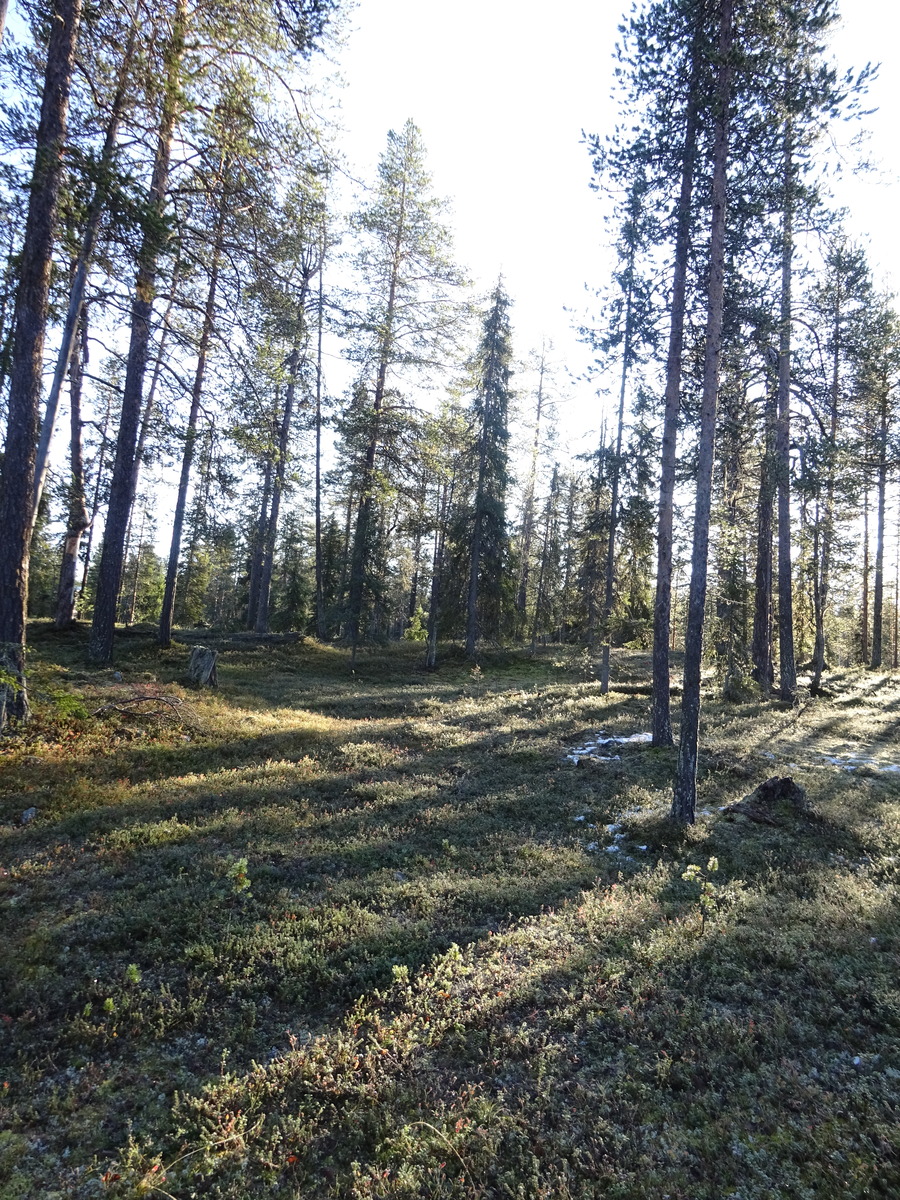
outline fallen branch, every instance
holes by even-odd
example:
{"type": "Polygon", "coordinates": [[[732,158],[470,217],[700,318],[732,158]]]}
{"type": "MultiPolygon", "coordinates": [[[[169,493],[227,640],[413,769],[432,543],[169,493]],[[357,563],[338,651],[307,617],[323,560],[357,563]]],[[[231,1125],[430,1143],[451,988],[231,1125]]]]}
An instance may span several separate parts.
{"type": "Polygon", "coordinates": [[[118,701],[104,705],[94,711],[93,716],[100,717],[115,712],[125,715],[138,716],[146,718],[169,716],[174,712],[178,712],[183,703],[182,699],[169,697],[161,695],[146,695],[118,701]],[[146,703],[154,703],[168,706],[168,708],[161,708],[153,711],[143,710],[135,707],[146,703]]]}

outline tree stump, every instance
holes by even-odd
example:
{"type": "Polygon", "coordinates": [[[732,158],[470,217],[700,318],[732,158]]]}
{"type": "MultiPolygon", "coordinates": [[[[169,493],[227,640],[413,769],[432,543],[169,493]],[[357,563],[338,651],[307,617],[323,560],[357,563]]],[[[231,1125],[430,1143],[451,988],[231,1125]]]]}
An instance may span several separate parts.
{"type": "Polygon", "coordinates": [[[206,686],[217,688],[217,660],[220,652],[209,647],[201,645],[194,645],[191,649],[189,663],[189,676],[192,683],[199,688],[206,686]]]}
{"type": "Polygon", "coordinates": [[[786,817],[808,814],[809,809],[805,790],[790,777],[771,777],[742,800],[729,806],[724,810],[726,814],[739,814],[757,823],[780,827],[786,817]]]}

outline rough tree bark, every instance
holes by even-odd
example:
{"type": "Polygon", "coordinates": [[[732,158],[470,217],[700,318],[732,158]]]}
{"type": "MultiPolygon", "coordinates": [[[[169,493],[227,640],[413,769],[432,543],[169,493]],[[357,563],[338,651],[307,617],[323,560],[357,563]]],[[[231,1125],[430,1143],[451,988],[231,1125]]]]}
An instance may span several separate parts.
{"type": "Polygon", "coordinates": [[[766,694],[771,690],[774,680],[774,668],[772,652],[773,560],[774,501],[776,486],[774,447],[777,406],[777,393],[769,389],[766,399],[764,415],[764,445],[760,468],[760,481],[757,516],[754,619],[751,650],[752,676],[766,694]]]}
{"type": "Polygon", "coordinates": [[[672,804],[672,818],[680,823],[693,823],[695,818],[697,752],[699,727],[703,632],[707,582],[707,569],[715,427],[724,303],[725,233],[727,198],[727,167],[729,152],[729,123],[733,69],[733,0],[720,0],[715,122],[713,140],[712,207],[710,237],[706,337],[703,374],[692,564],[686,639],[681,732],[676,779],[672,804]]]}
{"type": "MultiPolygon", "coordinates": [[[[625,321],[615,453],[612,469],[611,491],[608,537],[606,551],[604,591],[604,600],[601,619],[603,635],[600,681],[602,695],[609,692],[610,663],[610,625],[614,602],[615,551],[617,533],[625,402],[628,373],[630,368],[633,327],[635,247],[636,237],[633,237],[629,250],[625,304],[625,321]]],[[[629,218],[633,226],[638,214],[634,209],[641,202],[636,188],[632,196],[632,211],[629,218]]]]}
{"type": "Polygon", "coordinates": [[[82,540],[92,521],[87,509],[82,439],[81,403],[83,372],[87,354],[87,308],[81,311],[79,326],[79,344],[70,359],[70,473],[68,516],[60,573],[55,620],[56,629],[67,629],[74,624],[76,613],[76,579],[78,559],[82,540]]]}
{"type": "Polygon", "coordinates": [[[36,457],[32,519],[32,534],[49,467],[50,444],[58,414],[62,387],[74,349],[79,322],[83,307],[87,277],[102,216],[106,206],[117,135],[125,105],[127,83],[134,57],[138,24],[136,15],[129,32],[129,37],[119,70],[104,141],[98,164],[98,178],[88,212],[70,292],[67,311],[53,379],[47,399],[36,457]]]}
{"type": "Polygon", "coordinates": [[[530,559],[534,528],[534,499],[540,444],[540,435],[544,395],[544,379],[546,371],[546,348],[543,346],[540,361],[538,386],[535,405],[535,426],[531,457],[525,492],[523,508],[521,557],[515,607],[517,616],[518,638],[522,637],[526,618],[528,589],[530,573],[530,559]]]}
{"type": "Polygon", "coordinates": [[[323,353],[324,301],[323,276],[326,247],[325,224],[323,219],[323,224],[318,275],[316,390],[315,431],[315,623],[317,639],[324,641],[326,634],[322,542],[321,465],[322,433],[323,353]]]}
{"type": "Polygon", "coordinates": [[[197,432],[197,426],[210,341],[213,332],[220,261],[223,245],[226,210],[225,195],[219,195],[219,212],[216,220],[209,281],[194,378],[173,523],[173,528],[159,624],[158,642],[161,647],[170,646],[183,527],[197,432]]]}
{"type": "Polygon", "coordinates": [[[776,455],[778,478],[778,618],[779,640],[779,699],[791,703],[796,697],[791,546],[790,469],[790,446],[791,432],[790,409],[793,228],[793,216],[795,189],[795,170],[793,160],[793,122],[788,118],[785,128],[783,159],[783,197],[781,260],[781,297],[778,377],[778,420],[776,430],[776,455]]]}
{"type": "Polygon", "coordinates": [[[59,191],[62,178],[70,91],[81,12],[81,0],[54,0],[43,91],[14,314],[7,431],[0,499],[0,634],[0,731],[9,718],[27,719],[29,711],[25,679],[25,637],[35,461],[48,300],[59,191]]]}
{"type": "Polygon", "coordinates": [[[681,179],[675,239],[670,332],[667,356],[664,416],[661,449],[656,584],[652,670],[652,744],[656,747],[673,745],[670,703],[670,661],[669,657],[676,450],[678,420],[680,411],[681,381],[693,193],[699,124],[700,48],[695,44],[688,94],[683,148],[681,158],[681,179]]]}
{"type": "Polygon", "coordinates": [[[873,607],[871,666],[875,670],[882,665],[883,651],[884,584],[884,551],[886,508],[886,493],[888,470],[888,381],[884,379],[881,387],[878,446],[876,542],[873,607]]]}
{"type": "Polygon", "coordinates": [[[124,542],[134,491],[135,451],[151,331],[151,321],[159,259],[165,235],[164,216],[172,143],[181,105],[181,80],[187,22],[187,0],[177,0],[172,32],[166,51],[166,74],[157,144],[149,192],[150,208],[155,218],[145,231],[140,251],[136,286],[131,309],[131,328],[119,429],[88,651],[89,660],[99,665],[112,661],[116,610],[124,558],[124,542]]]}

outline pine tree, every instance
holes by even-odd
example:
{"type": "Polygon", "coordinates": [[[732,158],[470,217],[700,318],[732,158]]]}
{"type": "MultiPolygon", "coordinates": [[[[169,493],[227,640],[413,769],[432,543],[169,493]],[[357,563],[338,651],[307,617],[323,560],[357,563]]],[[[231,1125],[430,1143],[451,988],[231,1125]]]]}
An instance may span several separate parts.
{"type": "Polygon", "coordinates": [[[356,454],[357,503],[349,565],[347,627],[354,662],[362,632],[365,605],[372,592],[380,497],[391,490],[395,470],[403,467],[396,454],[390,462],[390,447],[408,423],[409,408],[403,406],[396,384],[406,372],[431,364],[456,326],[460,310],[452,302],[452,292],[462,279],[450,256],[450,235],[441,220],[442,204],[431,195],[421,134],[411,120],[398,132],[389,132],[387,149],[380,162],[374,201],[355,220],[364,241],[357,263],[369,301],[357,324],[354,356],[364,368],[356,393],[355,436],[348,446],[356,454]]]}
{"type": "Polygon", "coordinates": [[[62,176],[69,99],[81,11],[81,0],[55,0],[52,7],[43,92],[14,315],[7,435],[0,493],[0,527],[4,531],[0,556],[0,732],[9,717],[27,718],[29,712],[25,680],[24,654],[35,459],[52,254],[56,233],[57,206],[62,176]]]}

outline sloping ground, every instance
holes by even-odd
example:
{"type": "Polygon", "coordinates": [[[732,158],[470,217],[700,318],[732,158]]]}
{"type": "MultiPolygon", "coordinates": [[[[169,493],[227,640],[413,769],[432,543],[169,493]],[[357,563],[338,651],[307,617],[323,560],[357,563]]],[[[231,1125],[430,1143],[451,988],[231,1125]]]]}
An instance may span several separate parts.
{"type": "Polygon", "coordinates": [[[115,676],[83,671],[78,643],[35,639],[39,721],[8,742],[0,777],[2,948],[0,969],[0,1198],[169,1195],[176,1197],[593,1197],[737,1200],[900,1195],[900,993],[896,855],[900,849],[900,676],[847,672],[828,681],[835,697],[795,709],[706,701],[700,821],[685,834],[666,822],[672,757],[638,740],[603,745],[593,763],[566,758],[574,748],[647,730],[646,657],[622,654],[608,698],[569,651],[497,656],[474,673],[458,663],[424,676],[415,646],[370,656],[351,677],[342,652],[308,646],[233,650],[221,658],[219,695],[199,697],[181,690],[186,651],[159,652],[135,639],[115,676]],[[792,775],[808,790],[811,812],[771,829],[719,812],[774,773],[792,775]],[[128,700],[161,694],[185,702],[142,717],[128,700]]]}

